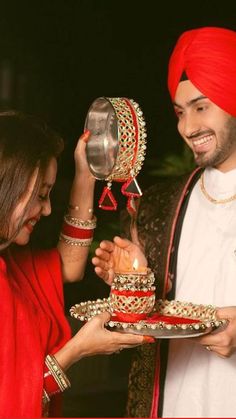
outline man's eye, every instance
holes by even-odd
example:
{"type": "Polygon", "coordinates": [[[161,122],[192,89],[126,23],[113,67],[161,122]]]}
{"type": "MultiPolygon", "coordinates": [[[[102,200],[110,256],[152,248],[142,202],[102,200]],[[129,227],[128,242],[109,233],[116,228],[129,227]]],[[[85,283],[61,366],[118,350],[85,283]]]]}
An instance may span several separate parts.
{"type": "Polygon", "coordinates": [[[197,107],[197,111],[201,111],[199,112],[206,110],[207,108],[207,106],[205,105],[200,105],[198,106],[197,107]]]}
{"type": "Polygon", "coordinates": [[[179,120],[183,115],[183,112],[181,111],[176,111],[176,115],[179,120]]]}

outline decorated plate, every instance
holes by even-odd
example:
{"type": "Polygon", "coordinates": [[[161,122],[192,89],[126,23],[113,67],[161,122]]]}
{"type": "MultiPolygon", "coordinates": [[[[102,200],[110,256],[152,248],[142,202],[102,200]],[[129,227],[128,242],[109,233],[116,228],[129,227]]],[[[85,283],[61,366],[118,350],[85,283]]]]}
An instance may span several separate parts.
{"type": "Polygon", "coordinates": [[[204,305],[178,301],[174,300],[170,301],[166,300],[157,300],[154,311],[144,320],[140,320],[136,322],[122,322],[113,314],[113,310],[109,298],[106,298],[93,301],[82,302],[71,307],[70,312],[71,316],[76,318],[81,321],[88,321],[94,316],[108,310],[112,315],[111,319],[106,326],[110,329],[121,332],[139,334],[152,336],[156,338],[183,338],[200,336],[222,328],[227,325],[227,320],[217,320],[216,315],[216,308],[211,305],[204,305]]]}

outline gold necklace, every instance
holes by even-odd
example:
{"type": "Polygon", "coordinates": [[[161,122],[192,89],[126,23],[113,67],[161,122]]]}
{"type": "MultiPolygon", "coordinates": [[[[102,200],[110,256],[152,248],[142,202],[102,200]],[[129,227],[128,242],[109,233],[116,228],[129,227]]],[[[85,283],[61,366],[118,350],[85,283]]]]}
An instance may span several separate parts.
{"type": "Polygon", "coordinates": [[[204,171],[201,175],[200,180],[200,187],[202,192],[207,199],[211,202],[215,204],[223,204],[228,203],[236,199],[236,194],[235,194],[228,198],[224,199],[218,200],[214,198],[209,195],[205,188],[204,181],[204,171]]]}

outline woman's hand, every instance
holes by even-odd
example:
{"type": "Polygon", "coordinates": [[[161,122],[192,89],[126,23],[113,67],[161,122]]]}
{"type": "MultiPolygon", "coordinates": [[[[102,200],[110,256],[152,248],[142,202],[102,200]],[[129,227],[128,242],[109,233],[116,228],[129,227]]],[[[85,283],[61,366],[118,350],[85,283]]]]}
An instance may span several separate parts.
{"type": "Polygon", "coordinates": [[[217,311],[217,319],[227,319],[229,322],[227,326],[221,331],[217,331],[204,336],[199,338],[193,339],[198,342],[202,345],[208,350],[216,354],[221,357],[226,358],[230,357],[236,350],[236,306],[220,308],[217,311]]]}
{"type": "Polygon", "coordinates": [[[153,337],[122,333],[110,331],[105,328],[105,324],[110,320],[111,316],[108,312],[103,312],[103,313],[94,317],[85,324],[77,333],[55,356],[62,368],[66,370],[73,364],[82,358],[102,354],[110,354],[121,351],[122,349],[131,348],[146,343],[152,343],[156,340],[153,337]]]}
{"type": "Polygon", "coordinates": [[[76,176],[83,176],[84,180],[88,178],[89,179],[93,179],[95,182],[95,180],[89,169],[89,168],[86,155],[86,145],[89,140],[90,135],[90,131],[86,130],[80,137],[78,141],[74,152],[75,166],[75,170],[76,176]]]}
{"type": "Polygon", "coordinates": [[[92,258],[92,262],[94,265],[96,274],[100,277],[107,283],[111,285],[114,276],[114,272],[123,271],[123,272],[131,270],[135,259],[137,260],[138,266],[147,267],[147,261],[145,256],[141,250],[139,246],[126,239],[123,239],[119,237],[114,237],[113,242],[105,240],[100,243],[100,247],[97,248],[95,252],[96,256],[92,258]]]}

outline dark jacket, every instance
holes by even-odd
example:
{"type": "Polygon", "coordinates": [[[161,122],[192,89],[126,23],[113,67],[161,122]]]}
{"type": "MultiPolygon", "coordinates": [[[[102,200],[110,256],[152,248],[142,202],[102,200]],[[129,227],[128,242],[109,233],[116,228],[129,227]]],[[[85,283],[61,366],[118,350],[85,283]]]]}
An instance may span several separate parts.
{"type": "MultiPolygon", "coordinates": [[[[173,299],[175,294],[175,275],[178,245],[182,224],[190,193],[200,174],[200,170],[196,169],[192,174],[176,178],[169,177],[162,180],[157,184],[148,188],[141,198],[137,220],[137,224],[139,240],[143,247],[148,261],[148,265],[155,274],[156,282],[156,297],[162,299],[166,298],[169,300],[173,299]],[[172,290],[167,296],[166,293],[168,278],[172,280],[172,290]]],[[[168,340],[162,339],[153,344],[147,344],[139,347],[135,350],[130,372],[127,410],[126,417],[160,417],[162,408],[162,398],[168,349],[168,340]]]]}

